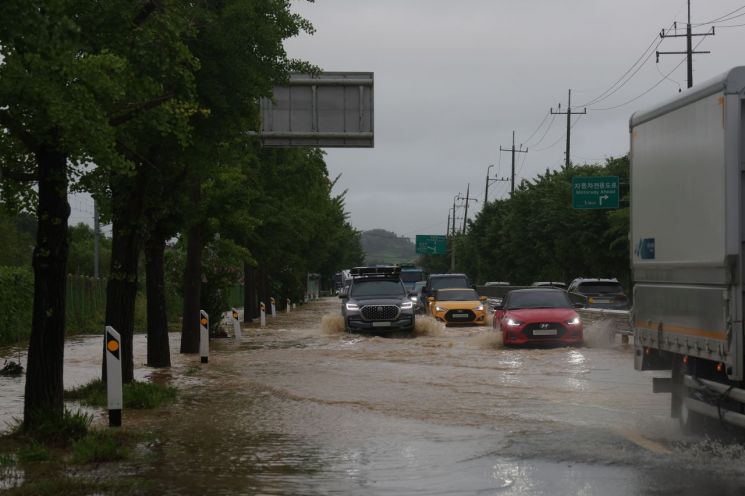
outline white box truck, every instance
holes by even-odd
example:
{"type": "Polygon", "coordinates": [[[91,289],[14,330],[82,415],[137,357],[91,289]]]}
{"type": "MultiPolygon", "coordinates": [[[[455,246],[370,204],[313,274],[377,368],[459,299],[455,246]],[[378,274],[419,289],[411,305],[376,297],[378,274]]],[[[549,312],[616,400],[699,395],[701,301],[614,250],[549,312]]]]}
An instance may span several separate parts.
{"type": "Polygon", "coordinates": [[[630,120],[631,146],[631,202],[630,221],[631,263],[634,286],[631,319],[634,335],[635,369],[640,370],[671,370],[671,378],[654,378],[654,391],[671,393],[671,415],[679,418],[683,426],[694,428],[713,419],[745,427],[745,385],[743,323],[745,259],[745,67],[737,67],[717,77],[694,87],[655,107],[633,114],[630,120]]]}

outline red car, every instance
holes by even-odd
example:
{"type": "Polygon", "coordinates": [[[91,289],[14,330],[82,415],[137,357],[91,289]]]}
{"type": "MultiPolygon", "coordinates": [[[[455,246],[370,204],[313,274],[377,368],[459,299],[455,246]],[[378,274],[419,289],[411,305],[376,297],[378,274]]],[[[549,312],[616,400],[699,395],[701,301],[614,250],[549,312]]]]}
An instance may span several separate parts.
{"type": "Polygon", "coordinates": [[[566,292],[558,289],[539,288],[514,290],[507,293],[501,305],[495,308],[493,323],[494,329],[502,331],[504,345],[545,344],[572,345],[581,345],[583,341],[583,327],[582,322],[566,292]]]}

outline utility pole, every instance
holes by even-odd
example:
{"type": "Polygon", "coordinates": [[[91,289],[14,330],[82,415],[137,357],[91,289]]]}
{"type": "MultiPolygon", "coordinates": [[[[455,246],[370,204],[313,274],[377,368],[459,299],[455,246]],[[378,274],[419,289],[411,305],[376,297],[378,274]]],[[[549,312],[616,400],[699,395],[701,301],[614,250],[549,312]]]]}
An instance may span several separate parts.
{"type": "Polygon", "coordinates": [[[456,232],[456,200],[460,198],[460,193],[459,193],[454,197],[453,202],[452,213],[452,235],[455,236],[456,232]]]}
{"type": "Polygon", "coordinates": [[[455,237],[456,231],[455,233],[456,211],[456,200],[461,197],[460,192],[453,198],[452,217],[452,235],[450,239],[451,241],[451,258],[450,271],[454,273],[455,267],[455,237]]]}
{"type": "Polygon", "coordinates": [[[94,278],[98,279],[100,275],[100,249],[99,245],[100,239],[100,231],[99,216],[96,199],[94,199],[93,207],[94,211],[94,255],[94,278]]]}
{"type": "Polygon", "coordinates": [[[578,111],[572,112],[571,103],[571,88],[568,91],[568,95],[567,112],[560,112],[561,104],[558,105],[558,111],[555,112],[552,107],[550,110],[551,114],[559,115],[566,114],[567,118],[566,131],[566,140],[565,163],[565,167],[567,168],[571,167],[570,154],[570,147],[571,125],[571,114],[586,114],[586,108],[580,112],[578,111]]]}
{"type": "Polygon", "coordinates": [[[466,230],[468,215],[468,211],[469,201],[473,201],[477,202],[478,200],[474,198],[472,199],[469,198],[470,190],[470,183],[468,183],[467,190],[467,194],[465,198],[465,212],[463,220],[463,224],[462,233],[465,234],[466,230]]]}
{"type": "Polygon", "coordinates": [[[692,33],[691,21],[690,0],[688,0],[688,12],[686,28],[686,34],[677,34],[677,23],[674,23],[674,34],[666,33],[663,28],[660,33],[660,39],[668,38],[686,37],[686,51],[668,52],[656,51],[656,62],[659,63],[659,56],[670,54],[683,54],[687,56],[687,87],[691,88],[693,84],[693,75],[692,56],[695,54],[709,54],[711,51],[693,51],[692,42],[692,37],[697,36],[704,36],[715,35],[715,29],[713,25],[710,31],[703,33],[692,33]]]}
{"type": "Polygon", "coordinates": [[[485,193],[483,205],[482,210],[485,209],[488,202],[488,195],[489,187],[491,183],[496,182],[509,181],[509,178],[499,178],[495,177],[493,178],[489,178],[489,173],[490,169],[495,166],[492,164],[487,168],[486,182],[485,193]]]}
{"type": "Polygon", "coordinates": [[[505,149],[500,146],[500,151],[511,151],[512,155],[511,176],[511,197],[514,193],[515,179],[515,153],[528,153],[528,148],[522,151],[522,143],[519,150],[515,148],[515,132],[513,129],[512,136],[512,148],[505,149]]]}

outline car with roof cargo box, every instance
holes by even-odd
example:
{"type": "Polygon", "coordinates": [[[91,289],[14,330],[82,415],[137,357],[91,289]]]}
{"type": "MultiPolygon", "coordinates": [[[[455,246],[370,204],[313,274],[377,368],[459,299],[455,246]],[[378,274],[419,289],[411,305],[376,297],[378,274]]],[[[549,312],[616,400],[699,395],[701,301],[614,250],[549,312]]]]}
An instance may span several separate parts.
{"type": "Polygon", "coordinates": [[[339,296],[342,300],[342,313],[347,331],[358,331],[385,332],[397,330],[412,331],[415,324],[414,303],[411,299],[412,294],[407,291],[400,278],[400,267],[357,267],[350,270],[351,279],[348,286],[339,296]]]}

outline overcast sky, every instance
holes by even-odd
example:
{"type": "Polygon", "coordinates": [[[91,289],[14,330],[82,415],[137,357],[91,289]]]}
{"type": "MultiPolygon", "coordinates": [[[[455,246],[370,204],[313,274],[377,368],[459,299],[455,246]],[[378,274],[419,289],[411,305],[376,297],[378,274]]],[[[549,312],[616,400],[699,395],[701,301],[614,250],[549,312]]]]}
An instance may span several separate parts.
{"type": "MultiPolygon", "coordinates": [[[[444,234],[453,196],[469,193],[479,201],[470,203],[469,219],[482,207],[487,169],[492,163],[491,177],[509,177],[511,154],[499,151],[499,147],[510,148],[514,129],[517,145],[528,146],[529,154],[516,154],[517,182],[564,165],[566,115],[545,118],[551,109],[566,111],[567,91],[572,88],[572,104],[577,111],[610,88],[621,88],[601,100],[587,105],[587,115],[579,117],[571,132],[571,158],[574,163],[596,162],[628,152],[628,119],[632,113],[687,88],[684,55],[664,55],[656,65],[654,51],[678,51],[685,50],[685,38],[659,38],[659,31],[675,22],[685,30],[686,0],[348,0],[294,0],[293,9],[314,23],[316,34],[288,40],[286,46],[289,56],[305,59],[328,71],[373,71],[375,76],[375,147],[371,149],[328,149],[327,161],[332,177],[342,173],[338,190],[348,189],[347,208],[356,229],[383,228],[413,238],[417,234],[444,234]],[[644,54],[650,56],[627,83],[612,86],[644,54]],[[661,84],[637,100],[626,104],[662,80],[661,84]]],[[[736,11],[719,22],[694,27],[694,34],[717,26],[715,36],[694,37],[694,46],[713,53],[694,56],[694,85],[745,62],[745,0],[692,0],[692,24],[705,23],[736,11]]],[[[489,199],[508,197],[509,182],[498,182],[490,185],[489,199]]]]}
{"type": "MultiPolygon", "coordinates": [[[[328,71],[372,71],[375,75],[375,147],[371,149],[328,149],[327,161],[332,178],[341,173],[338,190],[348,189],[347,206],[353,226],[361,230],[384,228],[413,239],[416,234],[444,234],[453,196],[466,194],[467,185],[478,202],[470,202],[469,219],[482,207],[487,169],[492,163],[491,177],[509,177],[511,154],[499,151],[500,146],[510,148],[513,129],[517,145],[528,146],[528,154],[516,154],[517,182],[564,164],[566,116],[547,117],[550,109],[566,111],[567,91],[572,88],[572,105],[580,112],[588,101],[586,116],[579,117],[571,132],[571,158],[574,163],[603,162],[606,157],[624,155],[628,150],[628,119],[632,113],[686,89],[686,66],[683,55],[664,55],[656,65],[654,51],[684,51],[685,38],[659,38],[659,32],[676,21],[685,30],[686,0],[315,0],[293,0],[293,10],[313,22],[317,33],[287,40],[286,49],[291,57],[306,59],[328,71]]],[[[693,38],[699,49],[713,52],[694,56],[694,83],[701,82],[732,67],[745,64],[745,0],[691,0],[693,25],[723,18],[718,22],[693,27],[696,34],[717,26],[715,36],[693,38]]],[[[73,195],[71,224],[92,219],[92,201],[88,195],[73,195]]],[[[505,198],[509,192],[509,182],[495,182],[490,187],[489,198],[505,198]]]]}

